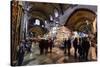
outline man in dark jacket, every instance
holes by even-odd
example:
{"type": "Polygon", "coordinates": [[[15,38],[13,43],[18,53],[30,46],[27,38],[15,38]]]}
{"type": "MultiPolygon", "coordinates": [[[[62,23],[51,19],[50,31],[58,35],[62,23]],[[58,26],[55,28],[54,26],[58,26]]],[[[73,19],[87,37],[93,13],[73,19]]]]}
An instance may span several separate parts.
{"type": "Polygon", "coordinates": [[[43,54],[44,52],[44,41],[46,40],[42,39],[39,41],[39,44],[40,54],[43,54]]]}
{"type": "Polygon", "coordinates": [[[68,56],[70,56],[70,52],[71,44],[71,39],[68,39],[67,42],[68,54],[68,56]]]}
{"type": "Polygon", "coordinates": [[[82,38],[79,38],[79,43],[78,47],[79,59],[81,62],[83,50],[82,45],[82,38]]]}
{"type": "Polygon", "coordinates": [[[50,53],[52,53],[53,41],[51,38],[48,40],[48,46],[50,49],[50,53]]]}
{"type": "Polygon", "coordinates": [[[44,44],[45,54],[49,53],[48,52],[48,48],[49,46],[48,43],[48,39],[47,41],[45,38],[44,42],[43,46],[44,44]]]}
{"type": "Polygon", "coordinates": [[[24,40],[22,41],[21,42],[21,43],[19,47],[18,54],[18,66],[21,66],[23,62],[24,58],[25,50],[25,44],[26,44],[24,40]]]}
{"type": "Polygon", "coordinates": [[[66,56],[66,54],[67,42],[65,38],[64,43],[64,53],[66,56]]]}
{"type": "Polygon", "coordinates": [[[90,38],[84,37],[83,40],[82,44],[83,50],[83,57],[85,60],[89,60],[87,59],[90,46],[89,39],[90,38]]]}
{"type": "Polygon", "coordinates": [[[77,53],[78,43],[78,39],[76,37],[73,42],[73,46],[75,50],[74,57],[77,58],[77,53]]]}

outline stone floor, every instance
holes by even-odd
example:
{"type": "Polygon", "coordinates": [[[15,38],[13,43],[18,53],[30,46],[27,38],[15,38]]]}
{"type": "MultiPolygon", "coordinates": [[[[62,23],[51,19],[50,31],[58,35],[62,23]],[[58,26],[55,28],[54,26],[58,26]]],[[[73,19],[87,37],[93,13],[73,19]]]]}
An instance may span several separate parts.
{"type": "MultiPolygon", "coordinates": [[[[25,55],[23,65],[37,65],[50,64],[57,64],[61,63],[59,64],[64,63],[68,63],[79,62],[79,60],[78,59],[74,59],[74,57],[72,56],[68,57],[68,55],[65,56],[63,50],[58,47],[54,47],[52,50],[52,53],[48,53],[47,55],[43,54],[45,55],[40,55],[38,44],[33,44],[33,48],[32,53],[29,53],[25,55]]],[[[86,60],[82,60],[83,62],[86,60]]]]}

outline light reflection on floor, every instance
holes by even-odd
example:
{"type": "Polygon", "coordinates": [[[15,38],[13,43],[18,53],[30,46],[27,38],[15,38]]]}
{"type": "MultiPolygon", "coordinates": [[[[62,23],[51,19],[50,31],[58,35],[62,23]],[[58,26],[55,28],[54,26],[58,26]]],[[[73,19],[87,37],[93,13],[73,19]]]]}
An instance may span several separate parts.
{"type": "MultiPolygon", "coordinates": [[[[68,55],[64,55],[64,51],[61,49],[57,47],[55,47],[52,49],[52,53],[47,52],[49,53],[47,55],[43,54],[45,55],[40,55],[39,48],[38,49],[38,44],[33,44],[33,49],[32,53],[29,53],[25,55],[23,65],[36,65],[49,64],[57,64],[61,63],[59,64],[64,63],[68,63],[79,62],[80,61],[78,58],[76,59],[75,60],[73,56],[68,57],[68,55]]],[[[81,62],[85,62],[84,58],[83,60],[82,58],[81,62]]]]}

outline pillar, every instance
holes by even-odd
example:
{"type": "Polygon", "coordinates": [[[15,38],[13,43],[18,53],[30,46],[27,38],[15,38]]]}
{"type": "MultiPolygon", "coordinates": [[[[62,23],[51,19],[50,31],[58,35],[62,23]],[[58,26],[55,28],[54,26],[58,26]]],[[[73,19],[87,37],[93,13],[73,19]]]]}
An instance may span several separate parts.
{"type": "Polygon", "coordinates": [[[95,34],[97,32],[96,25],[96,21],[97,23],[96,17],[93,22],[93,33],[95,34]]]}

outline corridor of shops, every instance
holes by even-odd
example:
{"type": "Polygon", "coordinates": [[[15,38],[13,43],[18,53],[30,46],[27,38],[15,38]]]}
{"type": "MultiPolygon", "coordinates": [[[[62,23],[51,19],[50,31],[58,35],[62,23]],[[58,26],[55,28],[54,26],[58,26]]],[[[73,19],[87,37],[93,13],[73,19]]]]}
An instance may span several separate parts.
{"type": "Polygon", "coordinates": [[[70,4],[52,3],[39,2],[23,1],[11,1],[11,65],[14,66],[36,65],[53,64],[71,63],[82,62],[92,62],[97,61],[97,19],[97,6],[93,5],[86,5],[70,4]]]}

